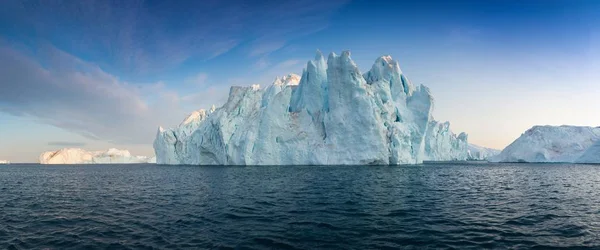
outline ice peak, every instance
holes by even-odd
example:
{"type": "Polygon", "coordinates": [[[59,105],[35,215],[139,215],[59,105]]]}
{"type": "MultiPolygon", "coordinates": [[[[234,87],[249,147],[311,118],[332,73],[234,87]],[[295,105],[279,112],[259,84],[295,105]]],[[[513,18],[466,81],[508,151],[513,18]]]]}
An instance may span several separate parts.
{"type": "Polygon", "coordinates": [[[368,84],[372,84],[379,81],[383,81],[388,82],[392,92],[392,96],[395,100],[400,96],[411,96],[415,88],[409,80],[403,75],[399,65],[398,61],[393,60],[392,56],[386,55],[387,56],[382,56],[377,59],[370,70],[366,73],[363,76],[367,83],[368,84]]]}
{"type": "Polygon", "coordinates": [[[386,56],[382,56],[377,60],[382,60],[388,63],[389,64],[393,63],[393,60],[391,56],[389,55],[384,55],[386,56]]]}
{"type": "Polygon", "coordinates": [[[337,56],[338,55],[334,52],[331,52],[328,56],[327,62],[334,60],[337,56]]]}
{"type": "Polygon", "coordinates": [[[281,77],[277,76],[273,82],[272,85],[281,87],[288,86],[294,86],[298,85],[302,77],[296,74],[291,73],[286,76],[281,77]]]}
{"type": "Polygon", "coordinates": [[[205,109],[198,109],[200,110],[193,111],[188,117],[183,120],[180,126],[182,126],[188,124],[192,122],[197,122],[201,121],[205,119],[207,115],[207,113],[205,109]]]}
{"type": "Polygon", "coordinates": [[[330,68],[336,68],[334,69],[339,70],[343,69],[344,71],[347,70],[351,72],[359,72],[358,68],[350,56],[350,51],[343,51],[341,55],[339,56],[332,52],[329,56],[327,63],[327,67],[330,68]]]}
{"type": "Polygon", "coordinates": [[[457,140],[466,141],[468,140],[468,134],[464,133],[466,132],[461,132],[458,136],[457,138],[459,139],[457,140]]]}
{"type": "Polygon", "coordinates": [[[317,61],[324,60],[324,57],[322,53],[318,48],[316,51],[315,59],[313,60],[317,61]]]}
{"type": "Polygon", "coordinates": [[[391,56],[387,55],[388,56],[382,56],[377,59],[373,65],[370,71],[365,74],[365,80],[370,84],[374,82],[382,80],[389,81],[401,81],[401,71],[399,66],[397,62],[393,60],[391,56]]]}
{"type": "Polygon", "coordinates": [[[282,79],[278,76],[276,76],[272,84],[273,85],[277,86],[281,86],[283,84],[282,79]]]}
{"type": "Polygon", "coordinates": [[[282,80],[284,86],[294,86],[299,84],[301,78],[299,75],[291,73],[286,76],[283,77],[282,80]]]}
{"type": "Polygon", "coordinates": [[[378,58],[373,66],[373,67],[380,66],[378,67],[388,68],[392,71],[396,71],[400,72],[399,66],[398,62],[393,60],[393,59],[390,55],[386,55],[378,58]]]}
{"type": "Polygon", "coordinates": [[[351,52],[348,50],[346,50],[342,52],[341,57],[344,58],[349,58],[351,56],[351,52]]]}

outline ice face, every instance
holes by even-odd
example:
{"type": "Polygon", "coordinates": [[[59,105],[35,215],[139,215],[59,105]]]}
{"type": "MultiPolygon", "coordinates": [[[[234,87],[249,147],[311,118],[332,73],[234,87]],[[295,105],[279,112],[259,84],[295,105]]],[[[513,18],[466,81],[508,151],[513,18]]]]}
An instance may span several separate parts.
{"type": "Polygon", "coordinates": [[[462,133],[458,136],[454,135],[450,130],[449,126],[450,126],[449,122],[441,123],[432,120],[427,128],[427,133],[425,139],[425,160],[435,161],[446,160],[462,160],[469,159],[467,138],[466,134],[462,133]]]}
{"type": "Polygon", "coordinates": [[[291,75],[276,79],[271,85],[263,89],[256,87],[232,87],[227,102],[220,108],[214,109],[203,116],[194,113],[177,128],[164,130],[159,128],[154,144],[158,164],[232,165],[383,164],[413,164],[428,160],[466,160],[468,156],[466,135],[457,136],[450,131],[448,122],[441,124],[432,119],[433,98],[428,88],[424,86],[415,87],[402,73],[398,63],[389,56],[379,57],[369,72],[362,74],[350,56],[350,51],[339,54],[331,53],[326,60],[319,51],[313,60],[309,61],[301,76],[291,75]]]}
{"type": "Polygon", "coordinates": [[[585,151],[583,155],[576,160],[577,163],[600,163],[600,141],[599,139],[596,143],[591,146],[585,151]]]}
{"type": "Polygon", "coordinates": [[[67,148],[56,151],[43,152],[40,156],[40,164],[100,164],[131,163],[151,163],[150,161],[156,161],[155,158],[150,158],[143,156],[132,156],[129,151],[112,148],[106,151],[94,151],[92,152],[77,148],[67,148]]]}
{"type": "Polygon", "coordinates": [[[576,162],[583,154],[587,150],[597,141],[600,140],[600,128],[580,126],[534,126],[521,135],[521,136],[508,146],[497,156],[492,158],[493,161],[506,162],[576,162]]]}

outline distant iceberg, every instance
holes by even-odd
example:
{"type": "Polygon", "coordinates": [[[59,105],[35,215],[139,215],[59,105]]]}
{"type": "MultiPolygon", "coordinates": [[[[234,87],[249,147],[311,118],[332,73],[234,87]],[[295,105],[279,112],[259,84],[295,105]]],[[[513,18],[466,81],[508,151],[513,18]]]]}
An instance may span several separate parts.
{"type": "Polygon", "coordinates": [[[468,144],[468,160],[488,160],[494,157],[499,154],[500,154],[501,150],[483,147],[476,145],[472,144],[468,144]]]}
{"type": "Polygon", "coordinates": [[[4,160],[0,160],[0,164],[10,164],[10,161],[4,160]]]}
{"type": "Polygon", "coordinates": [[[517,139],[503,150],[498,156],[492,157],[492,161],[501,162],[566,162],[586,161],[593,159],[594,151],[598,149],[598,145],[591,147],[600,140],[600,127],[572,126],[562,126],[535,126],[531,128],[524,133],[517,139]],[[588,155],[585,150],[592,150],[588,155]],[[585,152],[586,156],[582,158],[585,152]]]}
{"type": "Polygon", "coordinates": [[[432,116],[433,98],[428,88],[422,85],[415,87],[401,71],[398,62],[387,56],[379,57],[368,72],[362,75],[347,51],[339,55],[331,53],[327,61],[319,51],[314,60],[309,61],[301,77],[293,74],[277,79],[269,86],[263,89],[256,85],[248,87],[231,87],[228,100],[222,107],[195,111],[176,128],[172,129],[159,128],[154,142],[157,164],[220,165],[314,165],[411,164],[420,163],[424,160],[439,161],[466,160],[468,156],[467,134],[454,135],[448,124],[435,121],[432,116]]]}
{"type": "Polygon", "coordinates": [[[66,148],[54,151],[45,152],[40,155],[40,163],[43,164],[116,164],[139,163],[156,163],[156,157],[136,156],[132,156],[128,150],[121,150],[113,148],[106,151],[88,151],[77,148],[66,148]]]}

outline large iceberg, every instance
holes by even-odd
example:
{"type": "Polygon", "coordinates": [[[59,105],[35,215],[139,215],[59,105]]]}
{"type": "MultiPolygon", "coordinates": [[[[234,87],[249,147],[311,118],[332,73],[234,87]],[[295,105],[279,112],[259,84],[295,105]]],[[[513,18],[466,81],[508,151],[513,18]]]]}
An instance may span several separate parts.
{"type": "Polygon", "coordinates": [[[339,56],[331,52],[327,61],[319,51],[314,60],[309,61],[301,76],[291,75],[276,79],[273,84],[263,89],[256,85],[248,87],[231,87],[228,100],[222,107],[195,111],[176,128],[172,129],[159,128],[154,144],[158,164],[221,165],[298,165],[413,164],[428,160],[437,161],[466,160],[468,156],[467,134],[455,135],[449,128],[449,123],[439,123],[432,118],[433,98],[428,88],[422,85],[414,86],[401,71],[398,63],[389,56],[379,57],[368,72],[362,74],[350,57],[350,53],[346,51],[339,56]]]}
{"type": "Polygon", "coordinates": [[[596,142],[600,140],[600,127],[572,126],[535,126],[531,128],[524,133],[517,139],[503,150],[500,154],[492,159],[493,161],[506,162],[575,162],[596,142]]]}
{"type": "Polygon", "coordinates": [[[600,163],[600,140],[598,140],[598,141],[587,149],[582,156],[578,158],[576,162],[579,163],[600,163]]]}
{"type": "Polygon", "coordinates": [[[468,147],[468,160],[487,160],[499,154],[500,154],[501,150],[494,149],[480,146],[473,144],[469,144],[468,147]]]}
{"type": "Polygon", "coordinates": [[[66,148],[55,151],[51,151],[45,152],[40,155],[40,164],[103,164],[136,163],[155,163],[156,161],[155,157],[137,156],[131,155],[129,151],[112,148],[106,151],[88,151],[77,148],[66,148]]]}

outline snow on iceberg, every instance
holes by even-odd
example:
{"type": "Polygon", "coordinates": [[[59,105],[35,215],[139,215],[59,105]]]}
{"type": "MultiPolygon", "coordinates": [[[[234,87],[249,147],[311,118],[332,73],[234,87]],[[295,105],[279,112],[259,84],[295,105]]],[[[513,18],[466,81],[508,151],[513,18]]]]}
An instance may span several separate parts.
{"type": "Polygon", "coordinates": [[[494,149],[480,146],[472,144],[468,144],[468,160],[487,160],[492,158],[499,154],[500,154],[501,150],[494,149]]]}
{"type": "Polygon", "coordinates": [[[576,162],[579,163],[600,163],[600,140],[598,140],[598,141],[587,149],[582,156],[578,158],[576,162]]]}
{"type": "Polygon", "coordinates": [[[493,157],[492,161],[503,162],[574,162],[582,156],[584,152],[600,139],[600,127],[572,126],[535,126],[531,128],[524,133],[517,139],[503,150],[498,156],[493,157]]]}
{"type": "Polygon", "coordinates": [[[154,144],[157,164],[219,165],[265,165],[406,164],[420,163],[424,160],[444,161],[451,160],[466,160],[468,156],[466,134],[457,136],[449,130],[449,123],[439,123],[432,118],[433,98],[428,88],[422,85],[414,86],[401,71],[398,63],[389,56],[379,57],[368,72],[362,75],[346,50],[340,55],[331,53],[326,61],[319,51],[314,60],[309,61],[301,76],[291,75],[276,79],[274,83],[263,89],[255,85],[251,87],[231,87],[227,102],[217,109],[195,111],[175,129],[165,129],[159,127],[154,144]]]}
{"type": "Polygon", "coordinates": [[[112,148],[106,151],[92,151],[92,152],[77,148],[65,148],[55,151],[51,151],[45,152],[40,155],[40,163],[43,164],[108,164],[131,163],[153,163],[150,161],[155,161],[154,157],[150,158],[143,156],[132,156],[129,151],[112,148]]]}

